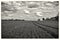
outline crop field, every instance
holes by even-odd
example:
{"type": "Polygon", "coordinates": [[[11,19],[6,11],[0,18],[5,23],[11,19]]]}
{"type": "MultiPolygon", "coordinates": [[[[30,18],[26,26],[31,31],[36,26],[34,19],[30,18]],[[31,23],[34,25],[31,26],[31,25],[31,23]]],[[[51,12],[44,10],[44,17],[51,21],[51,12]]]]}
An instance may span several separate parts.
{"type": "Polygon", "coordinates": [[[2,21],[1,25],[2,23],[1,28],[2,28],[1,31],[2,29],[1,33],[2,33],[1,37],[4,38],[60,38],[58,37],[59,33],[59,29],[58,22],[56,21],[18,21],[14,20],[16,21],[12,20],[2,20],[2,21]]]}

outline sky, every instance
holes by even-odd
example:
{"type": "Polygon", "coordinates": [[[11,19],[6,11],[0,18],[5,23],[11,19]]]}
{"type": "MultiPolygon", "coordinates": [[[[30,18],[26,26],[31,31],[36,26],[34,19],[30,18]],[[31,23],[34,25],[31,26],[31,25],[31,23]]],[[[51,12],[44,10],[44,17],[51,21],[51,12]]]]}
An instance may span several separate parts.
{"type": "Polygon", "coordinates": [[[59,4],[58,6],[59,3],[58,3],[54,1],[55,2],[45,1],[38,1],[40,2],[36,1],[30,1],[32,2],[27,1],[23,2],[25,1],[21,2],[23,1],[7,1],[9,2],[4,1],[6,2],[1,2],[1,17],[2,15],[1,19],[20,19],[31,20],[35,20],[45,18],[49,18],[57,16],[57,15],[59,11],[58,12],[59,8],[59,4]]]}

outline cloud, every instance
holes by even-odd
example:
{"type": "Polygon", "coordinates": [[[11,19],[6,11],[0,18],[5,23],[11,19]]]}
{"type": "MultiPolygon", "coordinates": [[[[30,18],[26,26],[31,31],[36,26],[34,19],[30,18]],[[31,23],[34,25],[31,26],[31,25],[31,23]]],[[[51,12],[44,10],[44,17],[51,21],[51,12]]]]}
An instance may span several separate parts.
{"type": "Polygon", "coordinates": [[[43,12],[36,12],[36,15],[39,16],[43,16],[42,13],[43,12]]]}
{"type": "Polygon", "coordinates": [[[42,18],[45,17],[46,19],[47,17],[52,17],[55,16],[57,14],[59,8],[58,8],[58,6],[57,7],[53,7],[53,6],[52,7],[48,7],[49,5],[52,5],[48,3],[45,4],[48,5],[48,6],[44,6],[42,5],[43,3],[40,2],[40,8],[35,9],[36,8],[35,6],[36,6],[37,4],[36,5],[33,5],[34,3],[29,5],[27,5],[28,7],[22,6],[22,4],[14,2],[13,3],[9,2],[8,3],[6,2],[6,4],[0,6],[2,7],[2,11],[3,13],[2,13],[2,19],[29,19],[29,20],[32,20],[33,19],[34,20],[34,19],[42,18]],[[32,9],[27,7],[28,7],[33,7],[32,9]],[[7,6],[6,4],[8,4],[7,6]],[[11,4],[10,3],[11,3],[11,4]],[[4,6],[5,5],[5,6],[4,6]],[[42,5],[42,6],[41,5],[42,5]],[[35,7],[35,8],[34,8],[35,7]],[[51,16],[50,16],[51,15],[51,16]]]}
{"type": "Polygon", "coordinates": [[[27,10],[25,10],[23,11],[27,14],[29,14],[31,13],[27,10]]]}

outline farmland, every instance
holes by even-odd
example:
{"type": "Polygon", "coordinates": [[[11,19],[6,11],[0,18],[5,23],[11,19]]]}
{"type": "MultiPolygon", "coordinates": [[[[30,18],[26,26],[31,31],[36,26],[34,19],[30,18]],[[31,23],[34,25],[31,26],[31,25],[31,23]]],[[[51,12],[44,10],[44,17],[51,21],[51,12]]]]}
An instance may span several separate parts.
{"type": "Polygon", "coordinates": [[[58,30],[59,26],[58,28],[58,22],[56,21],[50,21],[52,20],[46,21],[47,20],[43,21],[20,21],[14,20],[16,21],[12,20],[2,20],[2,24],[1,22],[2,26],[1,29],[2,27],[1,31],[2,29],[2,36],[1,34],[2,38],[58,38],[59,33],[58,35],[59,30],[58,32],[59,28],[58,30]]]}
{"type": "Polygon", "coordinates": [[[2,0],[1,5],[1,38],[59,38],[59,23],[58,18],[59,20],[59,13],[58,15],[59,11],[58,8],[59,10],[59,1],[52,1],[54,2],[50,1],[45,1],[47,2],[43,1],[29,1],[31,2],[27,1],[12,1],[4,2],[6,1],[3,2],[2,0]]]}

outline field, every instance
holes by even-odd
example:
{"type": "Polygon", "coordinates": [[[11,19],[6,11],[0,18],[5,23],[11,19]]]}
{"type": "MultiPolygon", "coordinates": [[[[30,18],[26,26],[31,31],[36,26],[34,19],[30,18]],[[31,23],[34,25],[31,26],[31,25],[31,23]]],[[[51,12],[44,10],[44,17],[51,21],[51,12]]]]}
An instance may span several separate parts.
{"type": "Polygon", "coordinates": [[[16,21],[12,20],[2,20],[2,24],[1,22],[2,26],[1,25],[2,30],[1,28],[2,32],[1,30],[2,34],[1,32],[2,36],[1,34],[2,38],[60,38],[58,37],[59,33],[59,29],[58,22],[57,21],[53,21],[49,20],[50,21],[46,20],[48,21],[44,20],[46,21],[20,21],[14,20],[16,21]]]}

